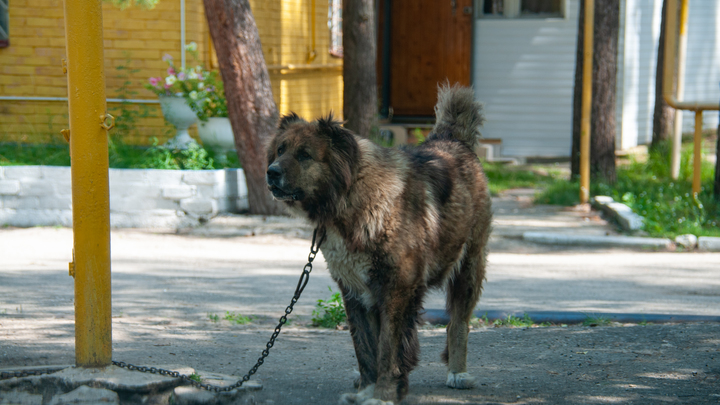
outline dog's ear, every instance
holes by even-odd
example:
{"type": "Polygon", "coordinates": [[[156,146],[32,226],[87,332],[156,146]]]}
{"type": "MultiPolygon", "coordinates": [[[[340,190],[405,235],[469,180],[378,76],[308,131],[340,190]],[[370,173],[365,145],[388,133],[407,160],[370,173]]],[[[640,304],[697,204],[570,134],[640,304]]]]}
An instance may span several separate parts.
{"type": "Polygon", "coordinates": [[[319,134],[328,138],[334,153],[330,154],[331,158],[330,164],[333,168],[334,172],[340,181],[340,185],[347,189],[350,185],[356,173],[357,165],[360,155],[359,146],[353,133],[349,130],[341,126],[340,122],[334,119],[332,111],[328,116],[317,120],[318,130],[319,134]]]}
{"type": "Polygon", "coordinates": [[[286,130],[292,123],[297,122],[307,122],[299,116],[294,112],[289,113],[291,114],[283,115],[281,118],[278,125],[278,130],[282,131],[286,130]]]}

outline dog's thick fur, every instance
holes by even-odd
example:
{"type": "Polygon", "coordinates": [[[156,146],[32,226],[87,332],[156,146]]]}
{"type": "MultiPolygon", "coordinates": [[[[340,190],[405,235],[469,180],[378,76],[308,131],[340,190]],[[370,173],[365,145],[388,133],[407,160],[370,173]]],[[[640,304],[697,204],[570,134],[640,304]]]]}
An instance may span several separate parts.
{"type": "Polygon", "coordinates": [[[359,393],[343,395],[340,402],[364,404],[398,403],[408,391],[408,375],[417,364],[419,351],[417,327],[424,296],[430,287],[446,287],[450,322],[447,328],[447,343],[443,358],[448,364],[447,384],[454,388],[471,388],[475,382],[466,369],[468,323],[480,296],[484,277],[491,218],[491,204],[485,175],[473,150],[480,134],[478,128],[483,122],[480,103],[475,102],[471,88],[445,87],[440,89],[436,110],[437,123],[425,142],[418,147],[403,149],[384,148],[354,134],[329,117],[308,122],[293,114],[281,118],[278,133],[269,146],[267,183],[275,198],[285,202],[291,212],[325,228],[328,236],[321,248],[331,274],[342,292],[360,371],[359,393]]]}

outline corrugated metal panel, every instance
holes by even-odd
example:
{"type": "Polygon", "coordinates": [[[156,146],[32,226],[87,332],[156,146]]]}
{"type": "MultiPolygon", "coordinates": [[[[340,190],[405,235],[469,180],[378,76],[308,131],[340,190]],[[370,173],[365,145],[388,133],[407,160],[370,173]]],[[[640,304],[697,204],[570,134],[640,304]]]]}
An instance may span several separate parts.
{"type": "Polygon", "coordinates": [[[621,110],[621,132],[618,147],[623,149],[650,142],[652,138],[652,126],[655,98],[655,79],[658,43],[660,30],[662,0],[626,0],[623,7],[625,12],[622,53],[618,62],[618,76],[622,78],[622,95],[617,97],[621,110]]]}
{"type": "MultiPolygon", "coordinates": [[[[691,1],[689,5],[688,26],[688,43],[686,61],[684,100],[710,101],[720,101],[720,4],[716,1],[691,1]]],[[[707,129],[717,128],[718,122],[718,111],[703,113],[703,126],[707,129]]],[[[690,132],[694,131],[694,112],[683,112],[683,132],[690,132]]]]}
{"type": "Polygon", "coordinates": [[[572,103],[579,2],[575,0],[568,0],[566,19],[476,19],[473,81],[478,100],[484,103],[487,121],[482,132],[484,137],[502,139],[502,154],[508,156],[569,156],[571,143],[572,103]]]}

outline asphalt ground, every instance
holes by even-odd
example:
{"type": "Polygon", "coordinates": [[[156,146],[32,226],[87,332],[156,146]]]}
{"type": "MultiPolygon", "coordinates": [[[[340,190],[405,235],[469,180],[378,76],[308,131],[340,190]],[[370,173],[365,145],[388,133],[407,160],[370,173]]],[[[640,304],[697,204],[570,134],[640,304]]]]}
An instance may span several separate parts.
{"type": "MultiPolygon", "coordinates": [[[[242,375],[254,363],[277,319],[290,300],[309,249],[309,228],[293,220],[234,217],[224,217],[182,234],[161,231],[113,230],[112,240],[113,359],[143,364],[184,365],[200,370],[242,375]],[[223,319],[227,313],[253,316],[250,325],[238,325],[223,319]]],[[[428,324],[420,333],[422,361],[411,377],[411,393],[405,403],[720,403],[720,326],[716,323],[647,324],[643,322],[592,328],[577,325],[530,328],[477,327],[470,333],[470,370],[478,379],[480,387],[466,392],[444,388],[444,367],[438,357],[444,345],[444,330],[428,324]]],[[[495,200],[495,232],[491,240],[487,283],[477,311],[531,312],[536,311],[576,312],[592,317],[599,313],[670,314],[720,316],[720,254],[534,245],[517,237],[527,230],[552,230],[582,234],[616,234],[615,229],[591,211],[531,206],[527,193],[519,192],[495,200]]],[[[61,228],[0,229],[0,368],[74,363],[73,282],[66,269],[72,254],[72,230],[61,228]]],[[[253,396],[256,403],[335,403],[340,393],[351,391],[356,365],[348,331],[328,331],[309,326],[316,301],[330,298],[329,286],[336,290],[322,259],[318,259],[304,294],[271,355],[257,374],[265,388],[253,396]]],[[[443,309],[442,293],[432,293],[425,302],[428,309],[443,309]]]]}

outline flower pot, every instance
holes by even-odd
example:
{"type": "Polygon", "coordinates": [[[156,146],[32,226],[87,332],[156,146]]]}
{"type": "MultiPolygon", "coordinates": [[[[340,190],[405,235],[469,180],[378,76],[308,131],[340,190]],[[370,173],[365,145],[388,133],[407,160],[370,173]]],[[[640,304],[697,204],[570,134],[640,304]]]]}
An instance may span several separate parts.
{"type": "Polygon", "coordinates": [[[176,136],[169,140],[164,146],[175,149],[186,149],[195,142],[190,136],[187,128],[197,121],[197,116],[193,110],[188,106],[184,98],[179,96],[159,96],[162,111],[166,121],[173,125],[177,130],[176,136]]]}
{"type": "Polygon", "coordinates": [[[235,150],[235,142],[233,133],[229,118],[225,117],[210,117],[207,122],[200,122],[198,126],[198,133],[204,147],[214,149],[217,162],[226,163],[226,155],[228,151],[235,150]]]}

